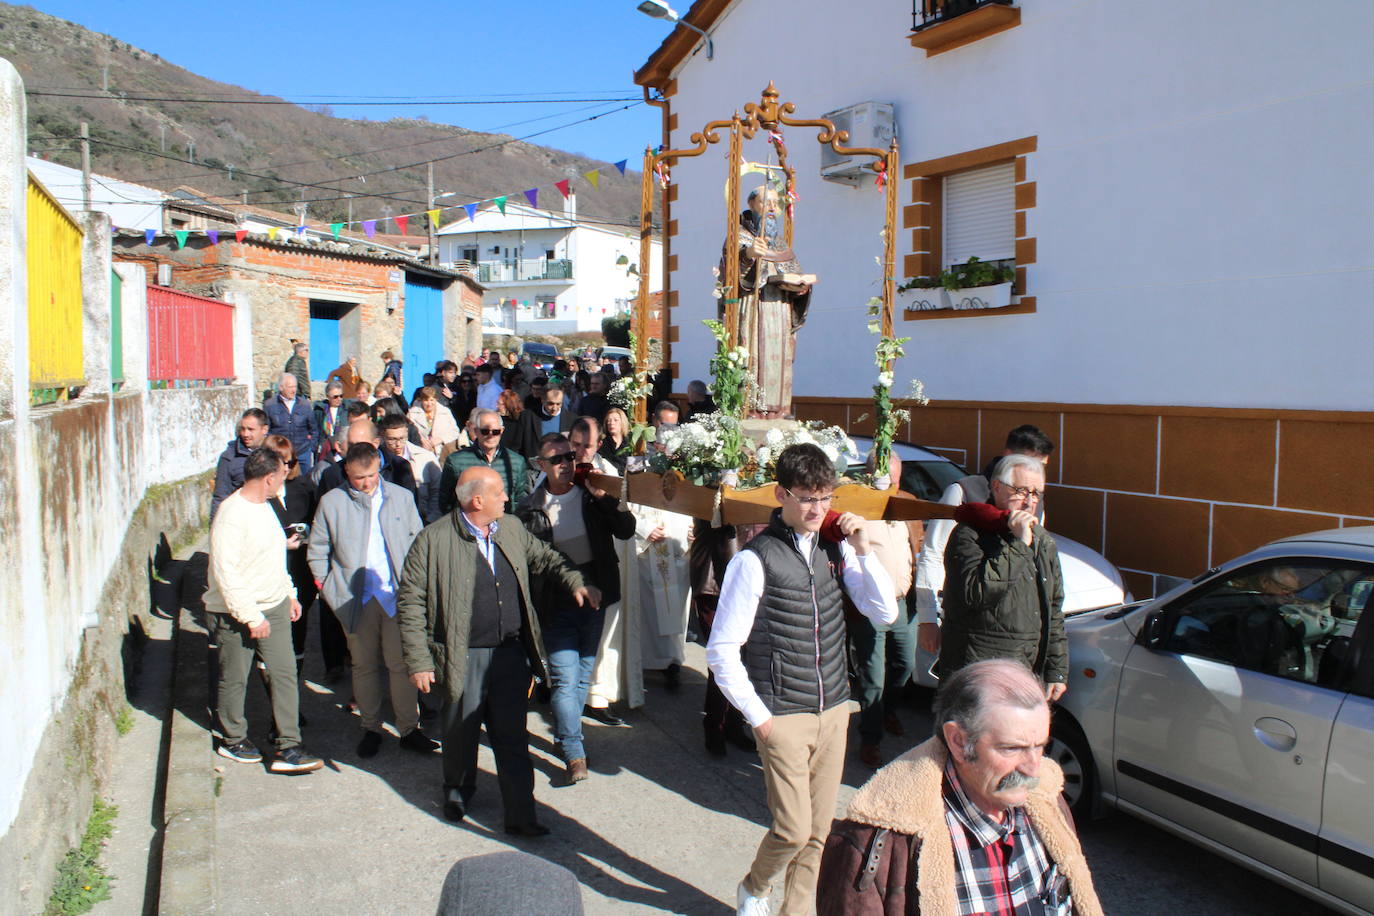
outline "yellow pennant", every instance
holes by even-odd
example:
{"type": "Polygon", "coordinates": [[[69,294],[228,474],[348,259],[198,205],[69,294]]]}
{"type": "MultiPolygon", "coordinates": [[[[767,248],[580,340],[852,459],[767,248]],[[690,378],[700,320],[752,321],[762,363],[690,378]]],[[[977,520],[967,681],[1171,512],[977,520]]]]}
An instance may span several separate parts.
{"type": "Polygon", "coordinates": [[[280,227],[269,227],[268,230],[269,239],[275,241],[280,227]]]}
{"type": "Polygon", "coordinates": [[[431,209],[427,211],[432,227],[437,229],[439,225],[439,221],[440,209],[431,209]]]}
{"type": "Polygon", "coordinates": [[[598,170],[594,170],[584,173],[584,177],[590,182],[593,187],[599,189],[599,168],[598,170]]]}

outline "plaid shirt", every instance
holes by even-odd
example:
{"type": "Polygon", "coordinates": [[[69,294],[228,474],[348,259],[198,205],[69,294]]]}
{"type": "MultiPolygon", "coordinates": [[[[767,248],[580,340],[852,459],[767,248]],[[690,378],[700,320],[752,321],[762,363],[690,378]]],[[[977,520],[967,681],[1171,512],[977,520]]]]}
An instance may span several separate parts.
{"type": "Polygon", "coordinates": [[[1026,817],[1023,808],[1010,808],[1005,822],[1000,825],[969,800],[961,786],[952,763],[946,763],[944,778],[945,819],[952,838],[956,865],[955,888],[959,914],[996,914],[1000,916],[1044,916],[1046,909],[1040,901],[1052,863],[1040,839],[1026,817]]]}

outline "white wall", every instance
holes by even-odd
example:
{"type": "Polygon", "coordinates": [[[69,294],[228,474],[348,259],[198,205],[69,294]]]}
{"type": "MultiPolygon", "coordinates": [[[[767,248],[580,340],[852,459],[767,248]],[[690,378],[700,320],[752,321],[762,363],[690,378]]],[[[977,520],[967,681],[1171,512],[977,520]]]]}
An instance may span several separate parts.
{"type": "MultiPolygon", "coordinates": [[[[108,214],[113,225],[122,229],[161,231],[163,193],[155,189],[92,173],[91,209],[108,214]]],[[[26,159],[27,167],[64,207],[74,213],[84,207],[81,170],[28,155],[26,159]]]]}
{"type": "MultiPolygon", "coordinates": [[[[672,109],[680,121],[672,143],[680,148],[706,121],[728,117],[772,81],[804,118],[868,99],[895,103],[903,162],[922,161],[1032,135],[1039,137],[1026,176],[1038,189],[1027,232],[1038,240],[1038,260],[1028,271],[1038,313],[897,323],[913,339],[897,370],[899,392],[915,374],[937,399],[1341,409],[1368,409],[1369,376],[1359,352],[1374,328],[1368,290],[1374,275],[1374,175],[1367,166],[1374,139],[1373,5],[1357,0],[1329,0],[1318,15],[1298,15],[1278,1],[1180,6],[1043,0],[1023,5],[1021,26],[932,58],[909,46],[910,6],[863,0],[838,9],[819,0],[742,0],[714,27],[715,60],[697,54],[682,65],[672,109]],[[791,47],[816,53],[759,54],[757,39],[786,19],[791,47]]],[[[799,334],[796,394],[860,396],[869,392],[872,337],[865,332],[864,303],[878,291],[883,197],[871,184],[861,191],[819,180],[815,133],[791,127],[786,135],[799,178],[796,249],[804,268],[819,275],[809,321],[799,334]]],[[[703,374],[711,342],[698,320],[714,315],[713,276],[723,238],[724,133],[720,144],[675,166],[678,269],[670,284],[681,296],[672,320],[682,329],[674,351],[685,378],[703,374]]],[[[898,230],[898,264],[912,249],[909,230],[898,230]]],[[[745,149],[750,160],[767,155],[761,137],[745,149]]],[[[903,180],[899,201],[910,202],[910,183],[903,180]]]]}

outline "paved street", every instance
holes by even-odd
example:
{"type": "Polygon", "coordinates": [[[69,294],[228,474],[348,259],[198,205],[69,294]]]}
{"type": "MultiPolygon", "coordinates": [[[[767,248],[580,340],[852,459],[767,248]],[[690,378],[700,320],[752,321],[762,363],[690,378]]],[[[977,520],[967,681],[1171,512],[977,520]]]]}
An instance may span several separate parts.
{"type": "MultiPolygon", "coordinates": [[[[543,840],[515,840],[504,835],[490,752],[483,748],[483,778],[468,821],[455,827],[440,814],[439,761],[404,753],[390,743],[371,761],[356,758],[357,720],[342,708],[347,696],[319,685],[318,656],[311,654],[303,696],[307,747],[328,761],[326,770],[300,777],[270,776],[262,765],[239,765],[211,754],[208,732],[201,732],[205,780],[218,782],[214,824],[215,910],[277,912],[293,909],[344,914],[432,911],[446,870],[458,858],[511,847],[525,849],[570,867],[581,882],[588,914],[675,913],[724,914],[767,820],[758,760],[733,749],[725,761],[707,757],[701,745],[698,722],[705,652],[691,645],[681,692],[668,694],[651,674],[647,708],[630,713],[631,729],[587,725],[591,780],[565,788],[544,708],[530,713],[540,817],[554,832],[543,840]]],[[[1131,818],[1116,816],[1084,827],[1085,845],[1106,910],[1113,913],[1274,914],[1315,911],[1311,903],[1131,818]]],[[[261,688],[255,684],[249,692],[253,739],[266,746],[267,710],[261,688]]],[[[910,736],[929,734],[929,716],[912,706],[902,713],[910,736]]],[[[846,770],[841,808],[868,772],[852,758],[846,770]]],[[[118,895],[101,913],[138,913],[137,894],[118,895]]],[[[184,863],[174,868],[207,869],[208,863],[184,863]]],[[[888,753],[901,749],[889,738],[888,753]]]]}

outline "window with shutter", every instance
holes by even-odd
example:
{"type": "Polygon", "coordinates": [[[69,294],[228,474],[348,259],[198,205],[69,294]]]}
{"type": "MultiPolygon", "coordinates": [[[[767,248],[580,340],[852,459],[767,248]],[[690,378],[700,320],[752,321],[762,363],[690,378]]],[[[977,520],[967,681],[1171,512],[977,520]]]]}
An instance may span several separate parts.
{"type": "Polygon", "coordinates": [[[964,263],[972,256],[987,261],[1010,259],[1015,256],[1015,169],[1012,160],[997,164],[948,175],[943,178],[943,243],[941,249],[943,267],[964,263]]]}

